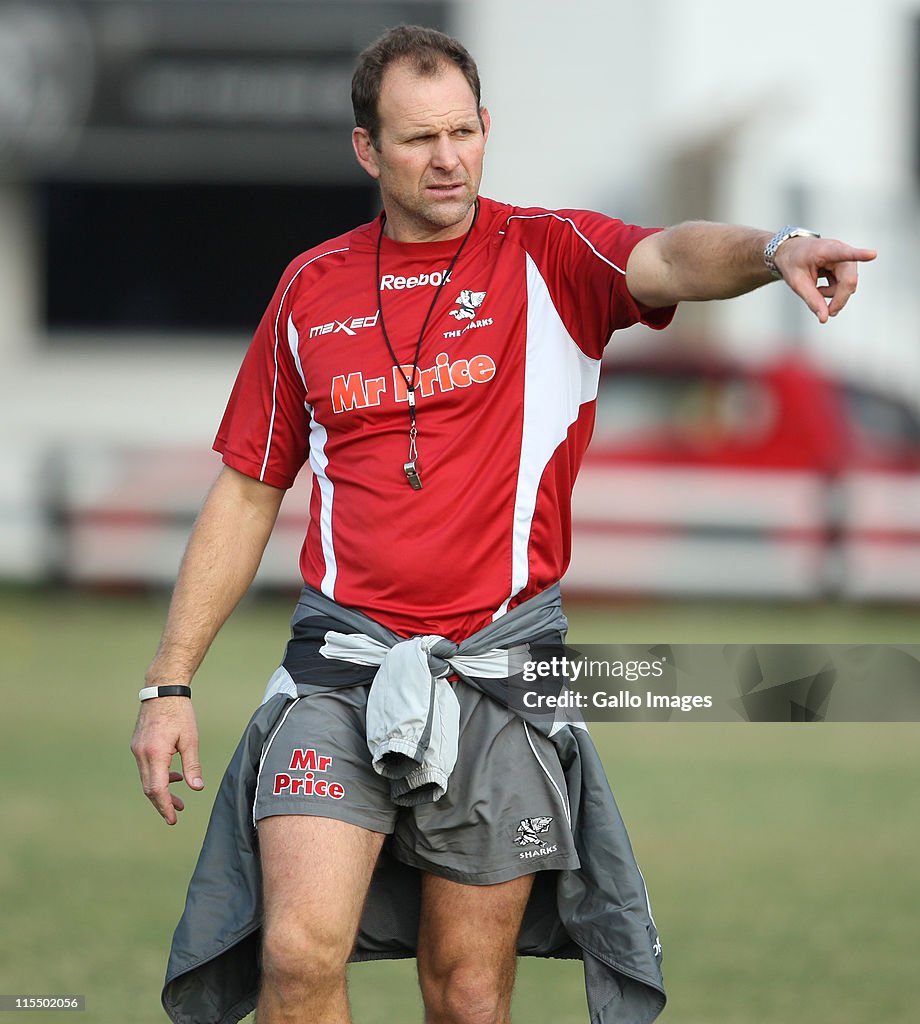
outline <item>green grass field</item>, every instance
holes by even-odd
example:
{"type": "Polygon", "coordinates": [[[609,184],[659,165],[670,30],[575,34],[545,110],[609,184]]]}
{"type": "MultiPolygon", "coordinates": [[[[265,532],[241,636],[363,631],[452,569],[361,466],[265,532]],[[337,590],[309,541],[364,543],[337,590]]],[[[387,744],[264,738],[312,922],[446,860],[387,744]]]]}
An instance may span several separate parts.
{"type": "MultiPolygon", "coordinates": [[[[910,1024],[920,1018],[920,984],[915,961],[920,942],[920,808],[919,725],[737,724],[605,724],[592,727],[649,886],[663,940],[670,1005],[661,1019],[668,1024],[785,1024],[802,1021],[842,1024],[910,1024]]],[[[291,601],[251,601],[235,613],[198,676],[196,691],[207,791],[192,796],[177,828],[167,829],[142,796],[129,746],[143,669],[155,646],[165,607],[162,597],[64,595],[56,598],[10,589],[0,593],[3,694],[0,746],[2,841],[0,845],[0,993],[87,995],[86,1022],[164,1022],[158,995],[171,933],[179,915],[220,773],[283,648],[291,601]]],[[[917,639],[918,610],[693,604],[570,606],[572,642],[906,642],[917,639]]],[[[579,963],[522,961],[515,1011],[518,1022],[564,1024],[586,1020],[579,963]]],[[[355,1020],[364,1024],[421,1021],[411,962],[355,966],[351,975],[355,1020]]],[[[29,1020],[59,1020],[59,1015],[32,1013],[29,1020]]]]}

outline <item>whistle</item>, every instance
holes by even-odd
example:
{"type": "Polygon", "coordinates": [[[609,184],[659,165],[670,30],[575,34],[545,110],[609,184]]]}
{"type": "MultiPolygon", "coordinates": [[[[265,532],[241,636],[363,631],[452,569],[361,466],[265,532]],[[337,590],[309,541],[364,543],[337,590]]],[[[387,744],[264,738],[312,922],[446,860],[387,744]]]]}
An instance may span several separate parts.
{"type": "Polygon", "coordinates": [[[416,459],[404,463],[404,471],[411,488],[419,491],[422,487],[416,459]]]}

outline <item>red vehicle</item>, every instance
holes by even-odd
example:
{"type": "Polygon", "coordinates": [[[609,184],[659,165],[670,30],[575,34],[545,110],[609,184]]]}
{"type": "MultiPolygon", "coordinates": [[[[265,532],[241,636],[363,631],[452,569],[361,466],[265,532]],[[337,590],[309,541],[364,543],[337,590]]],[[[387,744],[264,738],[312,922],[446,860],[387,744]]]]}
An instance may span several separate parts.
{"type": "Polygon", "coordinates": [[[790,352],[768,363],[747,366],[722,355],[654,349],[640,355],[613,358],[604,364],[600,383],[595,434],[574,493],[574,557],[565,583],[571,592],[737,595],[804,598],[832,594],[856,598],[920,598],[920,418],[907,404],[862,386],[833,381],[800,355],[790,352]]]}

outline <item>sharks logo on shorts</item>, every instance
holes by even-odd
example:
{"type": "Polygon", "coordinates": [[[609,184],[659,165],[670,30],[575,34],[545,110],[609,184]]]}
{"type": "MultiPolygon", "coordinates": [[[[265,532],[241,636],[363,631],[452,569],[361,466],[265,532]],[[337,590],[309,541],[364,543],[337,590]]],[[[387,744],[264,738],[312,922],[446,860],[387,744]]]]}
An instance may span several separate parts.
{"type": "Polygon", "coordinates": [[[547,816],[523,818],[518,827],[518,836],[514,840],[515,844],[524,847],[535,845],[541,847],[546,845],[544,841],[539,838],[540,834],[547,833],[554,818],[547,816]]]}
{"type": "Polygon", "coordinates": [[[468,290],[462,290],[455,302],[461,307],[456,310],[452,310],[448,313],[458,321],[466,319],[472,320],[476,315],[476,311],[482,305],[487,293],[484,291],[480,292],[476,292],[468,290]]]}

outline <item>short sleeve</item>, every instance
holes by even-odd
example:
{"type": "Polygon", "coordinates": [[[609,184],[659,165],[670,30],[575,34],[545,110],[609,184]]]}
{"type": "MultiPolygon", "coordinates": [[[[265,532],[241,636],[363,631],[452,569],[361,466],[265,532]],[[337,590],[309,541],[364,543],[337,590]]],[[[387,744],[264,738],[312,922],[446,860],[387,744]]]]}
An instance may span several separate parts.
{"type": "Polygon", "coordinates": [[[288,329],[291,268],[284,275],[255,333],[237,377],[213,446],[222,456],[225,464],[253,478],[279,488],[289,488],[306,460],[308,452],[309,420],[306,408],[306,387],[296,361],[296,333],[288,329]]]}
{"type": "Polygon", "coordinates": [[[626,283],[626,269],[630,254],[638,241],[662,229],[636,226],[595,212],[579,210],[537,211],[520,210],[510,219],[509,226],[516,220],[522,244],[533,260],[550,293],[557,310],[573,337],[578,339],[588,355],[600,357],[613,332],[641,322],[655,329],[665,328],[672,320],[676,306],[653,310],[640,306],[629,292],[626,283]]]}

